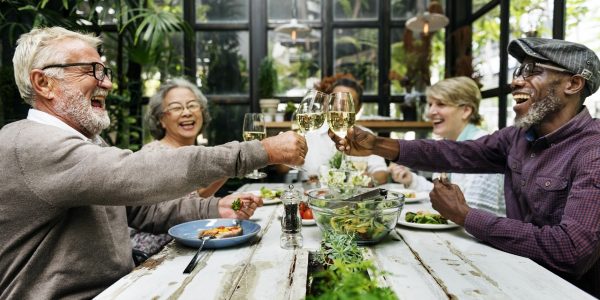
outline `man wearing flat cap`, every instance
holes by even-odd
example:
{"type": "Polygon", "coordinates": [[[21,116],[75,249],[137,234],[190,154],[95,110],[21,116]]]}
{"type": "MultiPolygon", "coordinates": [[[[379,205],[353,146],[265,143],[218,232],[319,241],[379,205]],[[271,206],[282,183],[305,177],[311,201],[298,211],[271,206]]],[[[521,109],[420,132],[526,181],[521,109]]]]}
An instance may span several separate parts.
{"type": "Polygon", "coordinates": [[[433,207],[445,217],[461,225],[473,236],[501,250],[532,259],[596,297],[600,297],[600,166],[600,122],[593,119],[583,103],[585,98],[596,92],[600,83],[600,62],[595,53],[583,45],[559,40],[536,38],[525,38],[511,41],[507,50],[522,64],[514,71],[511,87],[514,100],[515,125],[476,140],[463,142],[422,140],[408,141],[378,137],[358,129],[351,129],[344,140],[329,134],[340,149],[351,155],[364,155],[377,154],[397,163],[416,169],[428,171],[466,173],[504,173],[505,180],[506,217],[499,217],[491,213],[468,206],[460,189],[446,179],[434,180],[434,188],[430,194],[433,207]]]}

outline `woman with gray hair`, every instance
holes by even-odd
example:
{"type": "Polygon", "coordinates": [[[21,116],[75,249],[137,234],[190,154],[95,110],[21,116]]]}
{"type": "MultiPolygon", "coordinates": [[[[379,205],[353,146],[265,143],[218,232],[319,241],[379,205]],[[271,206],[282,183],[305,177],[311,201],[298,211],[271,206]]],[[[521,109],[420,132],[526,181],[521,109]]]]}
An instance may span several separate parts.
{"type": "MultiPolygon", "coordinates": [[[[181,78],[175,78],[162,85],[158,92],[150,99],[148,113],[146,117],[151,133],[155,140],[145,145],[140,151],[163,151],[180,147],[197,145],[196,139],[210,121],[207,99],[193,83],[181,78]]],[[[185,201],[212,201],[207,210],[202,214],[207,218],[226,218],[247,219],[251,216],[240,211],[232,209],[232,198],[220,199],[213,197],[214,193],[226,182],[227,178],[223,178],[215,181],[206,187],[193,192],[185,196],[185,201]]],[[[151,255],[159,251],[171,238],[166,234],[153,234],[152,228],[144,228],[143,231],[131,231],[133,248],[151,255]]],[[[154,210],[161,209],[162,204],[152,206],[138,207],[134,209],[154,210]]],[[[172,201],[180,201],[180,198],[172,201]]]]}

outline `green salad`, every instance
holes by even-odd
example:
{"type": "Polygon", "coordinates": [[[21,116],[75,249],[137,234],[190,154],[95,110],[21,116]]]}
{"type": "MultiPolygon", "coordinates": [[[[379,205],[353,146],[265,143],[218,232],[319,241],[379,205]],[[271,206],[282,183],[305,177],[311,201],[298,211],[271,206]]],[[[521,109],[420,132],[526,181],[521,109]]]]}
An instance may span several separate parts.
{"type": "Polygon", "coordinates": [[[439,214],[420,211],[416,212],[408,212],[406,213],[405,218],[406,222],[422,224],[448,224],[447,220],[439,214]]]}
{"type": "Polygon", "coordinates": [[[276,190],[270,189],[266,187],[261,187],[260,190],[260,196],[263,198],[267,199],[271,199],[279,197],[282,195],[283,190],[276,190]]]}
{"type": "Polygon", "coordinates": [[[334,201],[330,203],[325,199],[321,200],[313,200],[312,202],[315,207],[313,210],[317,219],[317,223],[327,231],[337,233],[355,235],[360,243],[376,242],[386,236],[391,228],[393,228],[397,220],[397,216],[399,201],[395,200],[366,200],[359,202],[354,202],[334,201]],[[340,207],[331,208],[333,203],[340,207]]]}

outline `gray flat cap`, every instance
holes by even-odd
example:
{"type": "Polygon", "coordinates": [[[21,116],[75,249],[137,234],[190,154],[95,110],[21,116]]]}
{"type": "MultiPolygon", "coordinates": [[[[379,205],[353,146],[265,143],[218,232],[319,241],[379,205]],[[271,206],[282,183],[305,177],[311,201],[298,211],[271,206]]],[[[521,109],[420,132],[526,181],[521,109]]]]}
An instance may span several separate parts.
{"type": "Polygon", "coordinates": [[[570,71],[574,74],[578,74],[586,79],[586,83],[587,97],[597,91],[600,84],[600,61],[595,53],[584,45],[579,44],[562,40],[539,38],[520,38],[510,42],[507,51],[521,63],[527,56],[539,61],[551,62],[570,71]]]}

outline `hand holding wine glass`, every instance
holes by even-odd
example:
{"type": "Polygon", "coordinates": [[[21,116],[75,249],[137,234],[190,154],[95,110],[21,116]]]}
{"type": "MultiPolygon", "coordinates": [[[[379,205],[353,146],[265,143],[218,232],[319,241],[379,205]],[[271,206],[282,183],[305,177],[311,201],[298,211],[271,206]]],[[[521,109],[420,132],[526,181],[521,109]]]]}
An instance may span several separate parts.
{"type": "MultiPolygon", "coordinates": [[[[244,141],[259,140],[263,140],[266,136],[266,129],[264,117],[263,113],[246,113],[244,117],[243,132],[243,137],[244,141]]],[[[244,177],[252,179],[260,179],[266,177],[266,174],[255,169],[252,173],[248,174],[244,177]]]]}

